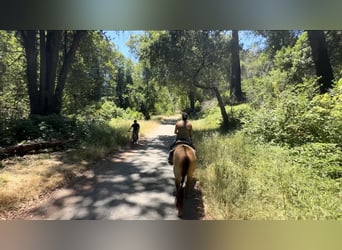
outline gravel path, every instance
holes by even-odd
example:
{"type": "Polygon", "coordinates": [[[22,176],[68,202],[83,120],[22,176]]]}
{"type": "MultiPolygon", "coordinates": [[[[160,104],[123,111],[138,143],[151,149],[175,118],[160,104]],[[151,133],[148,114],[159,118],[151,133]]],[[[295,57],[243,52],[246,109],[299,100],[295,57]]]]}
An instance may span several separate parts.
{"type": "MultiPolygon", "coordinates": [[[[53,193],[50,199],[34,210],[29,219],[64,220],[82,219],[99,220],[179,220],[175,206],[173,193],[174,187],[173,167],[167,163],[168,149],[174,137],[173,133],[175,121],[169,120],[162,124],[147,138],[142,138],[138,145],[132,145],[130,149],[117,153],[113,156],[97,163],[94,171],[90,171],[78,181],[67,187],[60,189],[53,193]]],[[[185,209],[183,219],[201,219],[203,214],[203,207],[199,185],[192,183],[193,189],[189,197],[185,202],[185,209]]]]}

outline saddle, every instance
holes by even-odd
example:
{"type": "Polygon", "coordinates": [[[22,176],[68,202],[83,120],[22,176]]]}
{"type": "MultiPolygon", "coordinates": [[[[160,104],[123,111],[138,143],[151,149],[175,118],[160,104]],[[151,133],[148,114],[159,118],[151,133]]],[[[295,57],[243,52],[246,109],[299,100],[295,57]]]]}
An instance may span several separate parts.
{"type": "Polygon", "coordinates": [[[176,140],[176,141],[172,146],[172,147],[169,152],[173,152],[174,151],[176,146],[181,145],[181,144],[186,145],[191,148],[195,151],[196,150],[195,148],[189,141],[185,140],[176,140]]]}

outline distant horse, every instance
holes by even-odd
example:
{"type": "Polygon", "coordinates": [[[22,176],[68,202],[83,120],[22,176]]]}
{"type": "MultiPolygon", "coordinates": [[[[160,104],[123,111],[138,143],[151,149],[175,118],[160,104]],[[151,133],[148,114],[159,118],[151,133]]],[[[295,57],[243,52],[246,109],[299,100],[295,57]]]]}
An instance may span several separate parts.
{"type": "Polygon", "coordinates": [[[183,212],[183,204],[184,198],[187,198],[188,196],[190,184],[193,178],[193,173],[196,167],[195,162],[196,164],[196,155],[195,151],[191,146],[184,144],[180,144],[175,147],[173,156],[174,172],[176,191],[175,203],[178,210],[178,216],[182,218],[183,212]]]}

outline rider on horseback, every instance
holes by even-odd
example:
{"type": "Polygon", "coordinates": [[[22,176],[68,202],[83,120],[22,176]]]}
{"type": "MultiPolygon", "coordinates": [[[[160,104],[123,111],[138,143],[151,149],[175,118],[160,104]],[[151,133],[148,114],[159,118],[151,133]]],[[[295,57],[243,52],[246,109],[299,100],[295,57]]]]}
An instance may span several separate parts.
{"type": "Polygon", "coordinates": [[[181,143],[189,145],[194,148],[193,144],[192,143],[192,124],[187,120],[188,118],[188,114],[183,112],[182,116],[182,120],[181,120],[176,123],[174,133],[176,134],[176,138],[174,142],[170,145],[170,150],[169,155],[168,162],[171,166],[173,163],[173,156],[174,148],[177,144],[181,143]]]}

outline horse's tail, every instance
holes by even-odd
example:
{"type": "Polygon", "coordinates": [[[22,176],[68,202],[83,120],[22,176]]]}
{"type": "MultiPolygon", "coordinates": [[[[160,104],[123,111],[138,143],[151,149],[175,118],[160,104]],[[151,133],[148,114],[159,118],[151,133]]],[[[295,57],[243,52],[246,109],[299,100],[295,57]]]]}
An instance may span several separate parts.
{"type": "Polygon", "coordinates": [[[185,155],[185,156],[182,163],[182,175],[180,185],[177,191],[176,196],[176,206],[178,209],[182,209],[183,205],[184,195],[184,191],[185,187],[187,184],[187,174],[190,164],[190,159],[186,153],[186,151],[184,147],[185,155]]]}

